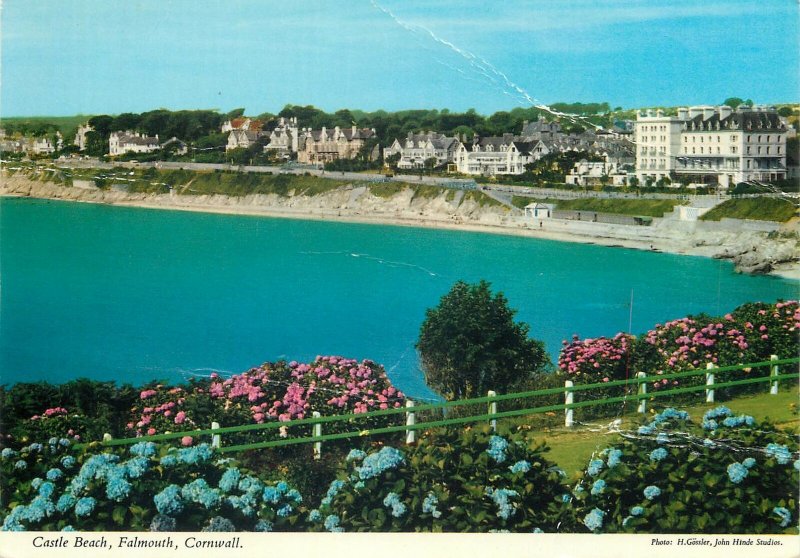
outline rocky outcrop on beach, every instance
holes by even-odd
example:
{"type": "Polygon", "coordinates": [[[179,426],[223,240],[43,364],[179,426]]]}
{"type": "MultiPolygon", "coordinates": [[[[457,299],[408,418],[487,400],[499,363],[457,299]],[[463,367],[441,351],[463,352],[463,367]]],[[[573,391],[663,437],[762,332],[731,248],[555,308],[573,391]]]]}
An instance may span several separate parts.
{"type": "Polygon", "coordinates": [[[734,263],[736,270],[742,273],[769,273],[791,267],[800,261],[800,237],[795,226],[787,225],[781,232],[768,234],[750,233],[743,234],[733,240],[712,257],[719,259],[729,259],[734,263]]]}

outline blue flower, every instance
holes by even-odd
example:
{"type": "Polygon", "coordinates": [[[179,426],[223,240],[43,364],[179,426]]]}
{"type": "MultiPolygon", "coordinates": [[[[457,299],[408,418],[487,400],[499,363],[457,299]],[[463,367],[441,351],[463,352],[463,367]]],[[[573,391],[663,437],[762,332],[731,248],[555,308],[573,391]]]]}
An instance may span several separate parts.
{"type": "Polygon", "coordinates": [[[359,461],[363,460],[366,455],[364,451],[357,449],[351,449],[346,458],[347,462],[355,461],[359,461]]]}
{"type": "Polygon", "coordinates": [[[500,488],[495,490],[491,487],[487,487],[484,492],[490,496],[498,508],[497,516],[502,519],[506,520],[516,513],[516,507],[510,502],[510,498],[518,496],[518,492],[513,490],[500,488]]]}
{"type": "Polygon", "coordinates": [[[156,447],[155,443],[151,442],[140,442],[130,447],[129,451],[132,455],[142,457],[153,457],[156,453],[156,447]]]}
{"type": "Polygon", "coordinates": [[[73,467],[76,463],[76,461],[74,457],[70,455],[69,455],[62,457],[60,462],[62,466],[66,469],[69,469],[73,467]]]}
{"type": "Polygon", "coordinates": [[[404,455],[398,450],[390,446],[384,446],[379,452],[371,454],[364,458],[361,466],[356,468],[359,478],[365,480],[378,476],[387,470],[395,468],[404,462],[404,455]]]}
{"type": "MultiPolygon", "coordinates": [[[[253,494],[253,495],[259,493],[263,490],[264,486],[262,482],[256,477],[249,475],[241,479],[238,485],[238,489],[244,493],[253,494]]],[[[279,492],[281,492],[280,488],[276,486],[279,492]]]]}
{"type": "Polygon", "coordinates": [[[568,493],[567,495],[566,493],[561,495],[561,502],[564,503],[569,503],[572,499],[572,498],[568,493]]]}
{"type": "Polygon", "coordinates": [[[88,485],[88,479],[80,476],[75,476],[72,480],[68,489],[72,493],[77,496],[78,495],[85,490],[88,485]]]}
{"type": "Polygon", "coordinates": [[[14,468],[18,470],[23,470],[27,468],[27,462],[21,459],[14,464],[14,468]]]}
{"type": "Polygon", "coordinates": [[[594,459],[590,461],[590,462],[587,468],[587,474],[591,476],[596,476],[603,469],[604,463],[601,459],[594,459]]]}
{"type": "Polygon", "coordinates": [[[736,462],[731,464],[727,468],[727,473],[732,483],[738,484],[747,477],[749,472],[747,468],[740,463],[736,462]]]}
{"type": "Polygon", "coordinates": [[[717,444],[712,440],[708,438],[707,438],[703,440],[703,445],[708,448],[712,448],[716,447],[717,444]]]}
{"type": "Polygon", "coordinates": [[[289,486],[285,481],[281,481],[276,484],[276,489],[280,492],[278,493],[284,494],[289,490],[289,486]]]}
{"type": "Polygon", "coordinates": [[[58,444],[63,447],[68,447],[70,444],[71,446],[71,441],[69,439],[65,438],[61,438],[60,440],[59,438],[58,444]]]}
{"type": "Polygon", "coordinates": [[[179,449],[177,459],[182,462],[190,465],[203,463],[209,461],[213,456],[213,450],[209,444],[205,443],[197,446],[179,449]]]}
{"type": "Polygon", "coordinates": [[[659,444],[664,444],[669,442],[669,436],[665,433],[664,432],[660,432],[657,436],[655,441],[659,444]]]}
{"type": "Polygon", "coordinates": [[[406,511],[406,506],[400,500],[400,496],[394,492],[389,492],[382,502],[385,507],[392,507],[392,516],[398,518],[402,516],[406,511]]]}
{"type": "Polygon", "coordinates": [[[640,426],[636,432],[640,435],[650,435],[654,433],[655,432],[655,428],[653,426],[649,425],[643,425],[645,426],[640,426]]]}
{"type": "Polygon", "coordinates": [[[308,518],[310,522],[317,523],[321,521],[322,519],[321,512],[317,509],[313,509],[309,514],[308,518]]]}
{"type": "Polygon", "coordinates": [[[153,499],[158,513],[172,516],[177,515],[184,509],[184,504],[180,494],[181,492],[180,488],[177,485],[173,484],[168,486],[159,493],[155,495],[153,499]]]}
{"type": "Polygon", "coordinates": [[[56,468],[52,468],[47,472],[46,476],[48,480],[52,481],[56,481],[62,477],[63,477],[63,473],[60,469],[56,468]]]}
{"type": "Polygon", "coordinates": [[[773,512],[781,518],[780,528],[781,527],[783,528],[788,526],[791,521],[792,516],[790,511],[784,507],[773,507],[773,512]]]}
{"type": "Polygon", "coordinates": [[[635,506],[631,508],[630,513],[632,516],[637,517],[642,516],[644,513],[644,508],[640,506],[635,506]]]}
{"type": "Polygon", "coordinates": [[[17,456],[17,452],[14,450],[10,448],[4,448],[0,454],[1,455],[3,459],[12,459],[12,458],[17,456]]]}
{"type": "Polygon", "coordinates": [[[689,420],[689,414],[685,411],[681,410],[677,410],[673,408],[668,408],[660,413],[655,415],[654,422],[659,423],[663,422],[669,419],[689,420]]]}
{"type": "Polygon", "coordinates": [[[521,473],[519,472],[525,473],[530,471],[531,467],[530,463],[525,460],[520,460],[513,465],[509,467],[512,473],[521,473]]]}
{"type": "Polygon", "coordinates": [[[744,415],[740,415],[739,417],[735,417],[731,416],[726,418],[722,421],[723,426],[730,427],[738,427],[744,425],[751,426],[754,424],[754,420],[752,416],[744,415]]]}
{"type": "Polygon", "coordinates": [[[124,463],[127,476],[132,479],[137,479],[143,476],[149,467],[149,460],[145,457],[139,456],[131,459],[124,463]]]}
{"type": "Polygon", "coordinates": [[[426,497],[423,501],[422,505],[422,509],[423,513],[428,513],[432,515],[432,517],[437,518],[441,517],[441,512],[437,509],[438,499],[433,492],[429,492],[426,497]]]}
{"type": "Polygon", "coordinates": [[[263,489],[262,497],[263,501],[272,504],[277,504],[280,499],[280,494],[276,488],[272,486],[268,486],[263,489]]]}
{"type": "Polygon", "coordinates": [[[232,532],[236,531],[234,524],[226,518],[218,516],[214,516],[210,521],[208,525],[201,530],[204,532],[232,532]]]}
{"type": "Polygon", "coordinates": [[[649,456],[650,461],[655,461],[657,462],[662,460],[667,457],[668,453],[665,448],[657,448],[652,451],[649,456]]]}
{"type": "Polygon", "coordinates": [[[42,521],[46,517],[48,517],[56,511],[55,504],[46,497],[40,495],[33,499],[27,507],[25,514],[25,519],[31,523],[37,523],[42,521]]]}
{"type": "Polygon", "coordinates": [[[233,467],[234,468],[228,468],[222,475],[218,484],[219,488],[224,492],[228,493],[235,489],[238,485],[241,474],[237,468],[233,467]]]}
{"type": "Polygon", "coordinates": [[[771,457],[775,457],[778,463],[782,465],[788,464],[791,460],[792,455],[786,446],[774,443],[767,444],[767,446],[765,451],[767,455],[771,457]]]}
{"type": "Polygon", "coordinates": [[[286,494],[286,498],[289,500],[293,501],[295,503],[301,503],[303,500],[302,496],[298,490],[294,489],[290,489],[286,494]]]}
{"type": "Polygon", "coordinates": [[[39,443],[31,443],[27,448],[28,451],[32,453],[37,453],[42,451],[43,449],[43,445],[39,443]]]}
{"type": "Polygon", "coordinates": [[[800,471],[800,459],[796,459],[798,460],[795,460],[793,465],[795,469],[796,470],[800,471]]]}
{"type": "Polygon", "coordinates": [[[56,503],[56,508],[61,514],[65,513],[74,507],[77,501],[74,495],[67,493],[62,494],[56,503]]]}
{"type": "Polygon", "coordinates": [[[345,486],[346,482],[340,479],[334,479],[330,484],[328,489],[326,493],[326,497],[330,500],[334,498],[341,488],[345,486]]]}
{"type": "Polygon", "coordinates": [[[591,491],[591,495],[596,495],[600,494],[604,492],[606,486],[606,482],[602,479],[598,479],[593,483],[591,491]]]}
{"type": "Polygon", "coordinates": [[[623,453],[622,450],[616,449],[611,449],[608,453],[607,464],[610,469],[620,464],[623,453]]]}
{"type": "Polygon", "coordinates": [[[279,508],[276,513],[280,517],[288,517],[291,513],[293,509],[291,505],[287,504],[279,508]]]}
{"type": "Polygon", "coordinates": [[[657,487],[653,485],[649,485],[644,489],[643,494],[647,500],[652,500],[657,497],[661,494],[661,490],[657,487]]]}
{"type": "Polygon", "coordinates": [[[593,508],[583,519],[583,522],[586,527],[592,531],[596,531],[602,528],[603,523],[603,519],[606,514],[607,513],[597,508],[593,508]]]}
{"type": "Polygon", "coordinates": [[[539,534],[544,533],[544,531],[537,527],[533,529],[532,533],[535,534],[539,534]]]}
{"type": "Polygon", "coordinates": [[[493,435],[489,441],[489,446],[487,453],[498,463],[502,463],[506,458],[505,451],[508,446],[508,441],[499,436],[493,435]]]}
{"type": "Polygon", "coordinates": [[[172,467],[178,464],[178,459],[176,455],[172,454],[168,454],[161,457],[159,462],[161,466],[166,467],[172,467]]]}
{"type": "Polygon", "coordinates": [[[150,532],[170,532],[175,531],[177,522],[174,518],[163,514],[159,514],[154,516],[149,527],[150,532]]]}
{"type": "Polygon", "coordinates": [[[271,522],[262,519],[257,522],[254,527],[254,532],[273,532],[273,525],[271,522]]]}
{"type": "Polygon", "coordinates": [[[55,490],[55,485],[51,482],[47,481],[40,484],[38,491],[39,495],[43,496],[45,498],[50,498],[55,490]]]}
{"type": "Polygon", "coordinates": [[[751,457],[747,457],[749,458],[744,459],[742,463],[743,465],[749,469],[753,467],[756,464],[756,460],[751,457]]]}
{"type": "Polygon", "coordinates": [[[75,530],[71,525],[67,525],[60,530],[63,532],[74,532],[75,530]]]}
{"type": "Polygon", "coordinates": [[[32,479],[31,483],[31,487],[35,490],[39,490],[38,489],[44,481],[42,478],[36,478],[32,479]]]}
{"type": "Polygon", "coordinates": [[[344,528],[340,527],[340,518],[336,515],[330,515],[326,517],[324,523],[324,527],[330,532],[344,532],[344,528]]]}
{"type": "Polygon", "coordinates": [[[702,425],[703,429],[712,431],[717,429],[718,428],[718,424],[715,420],[711,419],[704,419],[702,425]]]}
{"type": "Polygon", "coordinates": [[[732,411],[728,408],[724,406],[719,406],[715,408],[706,412],[703,417],[704,420],[709,419],[713,419],[727,417],[732,415],[732,411]]]}
{"type": "Polygon", "coordinates": [[[122,475],[116,474],[108,478],[108,483],[106,487],[106,495],[109,499],[117,502],[121,502],[129,496],[132,485],[122,475]]]}
{"type": "Polygon", "coordinates": [[[82,497],[76,502],[75,507],[75,512],[76,516],[81,517],[85,517],[91,514],[94,509],[96,504],[96,500],[91,497],[82,497]]]}

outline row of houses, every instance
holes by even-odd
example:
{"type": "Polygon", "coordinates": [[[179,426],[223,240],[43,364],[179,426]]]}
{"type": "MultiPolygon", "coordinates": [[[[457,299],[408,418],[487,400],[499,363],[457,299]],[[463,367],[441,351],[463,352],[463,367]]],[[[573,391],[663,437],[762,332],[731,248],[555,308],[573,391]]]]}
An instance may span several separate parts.
{"type": "Polygon", "coordinates": [[[53,136],[30,137],[8,138],[4,132],[0,131],[0,151],[12,153],[25,153],[29,155],[40,156],[49,155],[63,147],[63,138],[59,131],[53,136]]]}

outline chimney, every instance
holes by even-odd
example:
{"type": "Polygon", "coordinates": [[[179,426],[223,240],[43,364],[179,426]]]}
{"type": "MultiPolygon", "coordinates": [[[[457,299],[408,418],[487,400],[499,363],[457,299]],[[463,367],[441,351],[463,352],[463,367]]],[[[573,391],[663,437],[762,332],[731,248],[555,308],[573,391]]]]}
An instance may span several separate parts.
{"type": "Polygon", "coordinates": [[[732,114],[733,110],[730,106],[724,105],[718,107],[718,110],[720,117],[721,120],[726,118],[732,114]]]}
{"type": "Polygon", "coordinates": [[[688,120],[688,117],[689,111],[686,107],[682,107],[677,110],[677,115],[680,120],[688,120]]]}
{"type": "Polygon", "coordinates": [[[703,106],[702,108],[703,116],[703,120],[707,120],[713,116],[714,116],[715,112],[715,110],[713,106],[703,106]]]}
{"type": "Polygon", "coordinates": [[[688,111],[689,115],[689,118],[692,119],[699,115],[703,114],[703,107],[699,106],[692,106],[694,107],[689,107],[688,111]]]}

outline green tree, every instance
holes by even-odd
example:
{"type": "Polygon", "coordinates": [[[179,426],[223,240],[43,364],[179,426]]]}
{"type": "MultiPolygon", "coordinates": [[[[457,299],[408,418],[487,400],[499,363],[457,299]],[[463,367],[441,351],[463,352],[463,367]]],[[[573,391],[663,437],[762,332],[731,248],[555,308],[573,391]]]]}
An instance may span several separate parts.
{"type": "Polygon", "coordinates": [[[740,105],[744,103],[744,100],[740,98],[736,97],[731,97],[733,98],[728,98],[723,101],[723,104],[735,109],[736,108],[740,105]]]}
{"type": "Polygon", "coordinates": [[[535,374],[543,372],[551,364],[542,342],[528,338],[529,325],[523,322],[515,323],[513,319],[516,311],[508,307],[507,301],[502,293],[492,294],[489,283],[482,279],[476,286],[459,280],[442,299],[437,307],[427,310],[417,344],[427,384],[448,400],[467,398],[485,395],[487,391],[508,392],[530,380],[535,374]]]}

